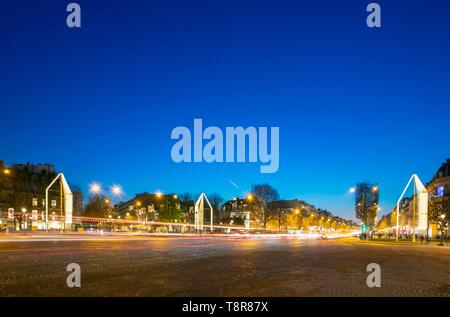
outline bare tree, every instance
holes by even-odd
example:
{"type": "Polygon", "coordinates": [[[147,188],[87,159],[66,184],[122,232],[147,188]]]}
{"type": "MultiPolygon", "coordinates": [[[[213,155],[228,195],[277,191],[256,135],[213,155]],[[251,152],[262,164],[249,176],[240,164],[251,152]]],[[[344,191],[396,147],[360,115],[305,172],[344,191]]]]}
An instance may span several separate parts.
{"type": "Polygon", "coordinates": [[[89,196],[89,200],[85,207],[83,212],[83,216],[100,217],[104,218],[108,217],[109,214],[112,213],[112,207],[110,203],[110,198],[101,194],[93,194],[89,196]]]}
{"type": "Polygon", "coordinates": [[[268,220],[268,216],[269,212],[268,207],[269,203],[275,200],[279,200],[279,194],[277,190],[266,183],[262,184],[252,185],[252,192],[256,197],[259,203],[260,219],[262,223],[264,228],[265,228],[268,220]]]}
{"type": "Polygon", "coordinates": [[[81,187],[73,183],[69,183],[69,186],[71,189],[73,197],[73,215],[81,215],[83,211],[83,195],[81,187]]]}
{"type": "Polygon", "coordinates": [[[182,211],[183,210],[187,209],[190,207],[194,205],[194,201],[193,197],[190,193],[186,192],[178,195],[182,211]]]}
{"type": "Polygon", "coordinates": [[[221,217],[218,216],[220,215],[221,207],[224,201],[224,199],[220,194],[216,193],[212,193],[208,195],[207,194],[208,199],[210,202],[214,210],[214,219],[217,220],[221,217]]]}
{"type": "Polygon", "coordinates": [[[178,196],[180,204],[180,208],[181,210],[184,214],[188,222],[193,222],[194,220],[194,215],[189,211],[193,210],[195,202],[193,197],[191,193],[186,192],[184,193],[178,195],[178,196]]]}

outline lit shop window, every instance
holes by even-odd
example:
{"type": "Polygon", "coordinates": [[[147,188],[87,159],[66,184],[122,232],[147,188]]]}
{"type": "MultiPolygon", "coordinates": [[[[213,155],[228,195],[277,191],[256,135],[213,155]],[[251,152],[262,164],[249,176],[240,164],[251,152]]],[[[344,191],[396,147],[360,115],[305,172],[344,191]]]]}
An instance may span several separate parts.
{"type": "Polygon", "coordinates": [[[436,196],[440,197],[444,196],[444,186],[439,186],[437,187],[436,196]]]}
{"type": "Polygon", "coordinates": [[[51,200],[51,205],[52,207],[56,207],[56,200],[51,200]]]}
{"type": "Polygon", "coordinates": [[[37,206],[38,204],[38,199],[36,198],[32,198],[32,206],[37,206]]]}

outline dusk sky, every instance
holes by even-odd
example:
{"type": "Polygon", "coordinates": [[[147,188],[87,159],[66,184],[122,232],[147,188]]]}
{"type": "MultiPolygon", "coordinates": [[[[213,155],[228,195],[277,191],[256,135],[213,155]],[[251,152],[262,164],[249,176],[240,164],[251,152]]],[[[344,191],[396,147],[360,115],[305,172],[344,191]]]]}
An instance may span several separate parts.
{"type": "Polygon", "coordinates": [[[412,173],[417,173],[424,183],[429,181],[441,164],[450,156],[449,132],[450,106],[450,1],[410,1],[400,0],[378,1],[382,9],[382,28],[370,29],[366,24],[368,1],[355,0],[303,1],[230,0],[210,1],[137,0],[127,1],[74,1],[81,5],[82,28],[73,30],[66,26],[66,5],[72,1],[38,0],[24,1],[0,0],[0,103],[1,107],[0,156],[7,164],[28,162],[53,163],[71,182],[80,185],[86,193],[90,182],[98,181],[105,187],[119,183],[126,193],[124,201],[141,192],[218,192],[227,199],[247,193],[252,184],[266,182],[277,188],[283,199],[299,198],[341,216],[354,217],[354,198],[347,190],[359,181],[379,183],[382,213],[390,212],[412,173]],[[276,174],[259,174],[260,163],[174,163],[171,158],[171,130],[178,126],[193,128],[194,118],[203,119],[204,126],[233,127],[280,127],[280,167],[276,174]]]}

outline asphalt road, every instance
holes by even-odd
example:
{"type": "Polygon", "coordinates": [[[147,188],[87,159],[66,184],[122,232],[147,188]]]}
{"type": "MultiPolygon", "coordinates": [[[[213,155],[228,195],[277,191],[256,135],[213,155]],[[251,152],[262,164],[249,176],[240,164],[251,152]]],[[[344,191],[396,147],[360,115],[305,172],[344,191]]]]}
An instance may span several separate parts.
{"type": "Polygon", "coordinates": [[[246,238],[224,238],[147,237],[129,239],[70,241],[41,241],[0,242],[0,296],[450,296],[450,247],[397,245],[362,242],[354,238],[329,241],[286,239],[246,238]],[[66,266],[70,263],[78,263],[81,267],[81,288],[67,288],[66,283],[66,266]],[[378,263],[381,267],[381,288],[369,288],[365,285],[368,274],[366,270],[368,263],[378,263]]]}

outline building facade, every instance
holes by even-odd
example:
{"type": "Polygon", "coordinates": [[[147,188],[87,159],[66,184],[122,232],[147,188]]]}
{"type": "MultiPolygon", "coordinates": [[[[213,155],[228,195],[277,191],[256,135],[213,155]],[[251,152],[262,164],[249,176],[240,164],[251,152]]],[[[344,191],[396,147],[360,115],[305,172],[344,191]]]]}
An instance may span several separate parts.
{"type": "MultiPolygon", "coordinates": [[[[45,207],[46,203],[45,191],[49,184],[54,180],[57,175],[55,168],[52,164],[14,164],[7,167],[1,159],[0,161],[0,228],[4,230],[28,230],[43,229],[43,222],[45,218],[45,207]]],[[[60,202],[59,180],[49,191],[49,219],[50,225],[59,221],[58,217],[61,211],[60,202]]],[[[81,192],[74,192],[74,197],[75,207],[74,212],[81,213],[82,203],[82,196],[81,192]]]]}
{"type": "Polygon", "coordinates": [[[242,225],[246,228],[250,228],[252,225],[252,218],[254,223],[256,220],[256,209],[254,205],[247,199],[243,199],[236,197],[228,201],[223,204],[221,209],[220,220],[222,224],[238,225],[242,225]]]}
{"type": "MultiPolygon", "coordinates": [[[[442,199],[447,200],[447,204],[442,209],[445,214],[446,212],[446,220],[450,219],[450,159],[446,159],[446,160],[437,171],[432,178],[430,182],[425,186],[428,193],[428,228],[426,231],[430,237],[435,237],[440,233],[433,219],[431,208],[436,199],[442,199]]],[[[408,197],[401,200],[399,207],[399,233],[401,237],[406,237],[411,235],[413,231],[413,224],[418,224],[418,214],[413,212],[414,202],[412,197],[408,197]],[[413,214],[416,214],[416,219],[413,219],[413,214]]],[[[383,216],[377,226],[378,231],[382,234],[391,236],[395,236],[396,232],[396,208],[393,208],[392,212],[383,216]]],[[[420,232],[416,227],[415,233],[420,232]]],[[[450,234],[447,231],[447,236],[450,234]]]]}
{"type": "MultiPolygon", "coordinates": [[[[450,160],[448,157],[434,175],[431,181],[427,185],[427,190],[429,194],[430,218],[429,220],[430,232],[432,236],[437,236],[440,232],[435,219],[438,215],[436,213],[433,209],[439,203],[439,214],[444,214],[448,222],[450,219],[450,160]]],[[[446,235],[448,237],[450,237],[450,230],[447,230],[446,235]]]]}
{"type": "MultiPolygon", "coordinates": [[[[114,206],[115,212],[123,219],[133,219],[141,222],[162,221],[172,221],[185,223],[188,219],[188,215],[181,209],[180,201],[177,195],[173,194],[168,195],[151,193],[144,192],[136,195],[134,198],[128,201],[119,203],[114,206]]],[[[193,213],[193,207],[187,211],[193,213]]]]}

